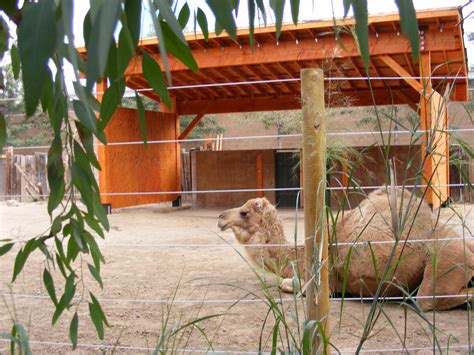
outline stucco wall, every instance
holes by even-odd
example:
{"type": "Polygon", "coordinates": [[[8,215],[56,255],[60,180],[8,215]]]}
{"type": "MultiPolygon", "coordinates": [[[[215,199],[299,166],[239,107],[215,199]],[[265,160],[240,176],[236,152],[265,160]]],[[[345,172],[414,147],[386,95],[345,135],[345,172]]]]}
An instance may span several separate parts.
{"type": "MultiPolygon", "coordinates": [[[[248,150],[244,151],[196,151],[191,154],[193,190],[197,190],[258,189],[258,170],[257,157],[261,154],[262,160],[262,174],[263,188],[271,188],[275,186],[275,167],[274,150],[248,150]]],[[[195,194],[193,200],[193,205],[200,208],[226,208],[239,206],[251,198],[258,197],[258,192],[226,192],[220,193],[195,194]]],[[[273,204],[275,200],[275,192],[265,192],[264,194],[273,204]]]]}

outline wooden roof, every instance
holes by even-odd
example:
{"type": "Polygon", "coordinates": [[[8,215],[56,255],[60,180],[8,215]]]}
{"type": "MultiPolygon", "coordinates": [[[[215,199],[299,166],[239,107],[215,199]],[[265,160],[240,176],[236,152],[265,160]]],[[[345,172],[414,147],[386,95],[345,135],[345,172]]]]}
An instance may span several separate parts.
{"type": "MultiPolygon", "coordinates": [[[[352,19],[335,21],[340,28],[338,44],[334,30],[334,20],[309,22],[283,26],[279,40],[276,39],[273,27],[255,29],[255,47],[252,53],[249,43],[248,29],[238,30],[236,42],[225,34],[218,36],[210,34],[207,43],[201,34],[189,34],[186,38],[200,69],[198,73],[194,73],[173,57],[169,58],[173,87],[194,85],[299,78],[301,68],[318,67],[324,69],[326,78],[347,78],[326,81],[326,98],[330,106],[361,106],[373,104],[367,80],[355,80],[364,77],[364,67],[356,44],[351,33],[352,19]]],[[[412,79],[385,80],[376,78],[382,77],[411,76],[419,86],[420,64],[413,61],[408,40],[401,35],[399,14],[369,16],[370,76],[375,78],[371,82],[376,104],[409,104],[413,107],[419,102],[420,94],[412,79]]],[[[291,109],[300,108],[300,81],[289,81],[243,85],[234,85],[179,89],[173,88],[171,93],[175,96],[178,114],[216,113],[291,109]]],[[[447,83],[453,85],[451,100],[467,101],[467,69],[460,10],[456,8],[417,12],[422,58],[431,60],[431,73],[432,77],[457,76],[463,79],[433,79],[433,87],[443,94],[447,83]]],[[[142,73],[141,56],[137,55],[130,63],[125,73],[128,87],[135,89],[145,89],[149,87],[142,73]]],[[[156,37],[140,41],[140,47],[152,55],[161,64],[156,37]]],[[[143,95],[159,101],[158,96],[152,91],[142,91],[143,95]]]]}

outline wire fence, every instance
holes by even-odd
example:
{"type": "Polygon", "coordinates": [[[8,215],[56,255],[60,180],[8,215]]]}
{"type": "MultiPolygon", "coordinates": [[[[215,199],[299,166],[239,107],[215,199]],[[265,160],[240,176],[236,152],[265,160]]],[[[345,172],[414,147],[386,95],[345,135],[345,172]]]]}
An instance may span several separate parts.
{"type": "MultiPolygon", "coordinates": [[[[246,305],[256,303],[266,303],[265,299],[250,299],[246,298],[226,299],[141,299],[100,297],[99,302],[119,304],[123,303],[148,305],[152,304],[201,305],[246,305]]],[[[130,192],[115,192],[101,193],[101,196],[171,195],[209,194],[253,192],[263,192],[302,191],[302,187],[294,188],[223,189],[183,191],[152,191],[130,192]]],[[[239,244],[196,244],[162,243],[160,244],[103,244],[105,248],[138,249],[161,249],[176,248],[183,249],[238,248],[243,246],[239,244]]],[[[330,244],[339,247],[348,247],[376,245],[430,243],[456,241],[474,241],[472,237],[444,237],[442,238],[411,238],[406,240],[360,241],[336,243],[330,244]]],[[[444,299],[464,297],[469,301],[469,295],[450,294],[418,296],[413,295],[382,297],[330,297],[334,301],[368,302],[376,300],[389,302],[412,301],[424,299],[444,299]]],[[[301,134],[289,134],[285,135],[266,135],[214,138],[181,139],[159,140],[148,141],[147,144],[171,144],[191,142],[248,140],[301,138],[301,134]]],[[[299,82],[300,78],[281,79],[205,84],[170,86],[168,90],[179,90],[200,88],[266,84],[286,82],[299,82]]],[[[328,132],[329,137],[339,136],[343,137],[369,135],[377,136],[388,135],[420,135],[433,133],[433,131],[423,130],[412,131],[408,130],[394,131],[385,130],[378,132],[367,131],[339,132],[328,132]]],[[[154,347],[141,347],[125,345],[80,343],[77,347],[91,350],[154,351],[154,347]]],[[[364,78],[340,77],[324,78],[328,81],[385,80],[424,79],[424,77],[400,77],[376,77],[364,78]]],[[[384,351],[391,352],[432,351],[434,347],[405,347],[399,348],[365,349],[360,353],[370,353],[384,351]]],[[[1,297],[12,297],[20,299],[45,300],[50,300],[50,296],[22,293],[2,293],[1,297]]],[[[374,190],[387,187],[384,185],[371,185],[367,186],[330,186],[326,190],[374,190]]],[[[396,187],[414,189],[425,188],[430,186],[445,187],[472,187],[471,183],[459,184],[425,185],[405,184],[396,187]]],[[[39,346],[70,347],[70,343],[38,340],[29,340],[30,344],[39,346]]],[[[246,244],[244,248],[294,248],[296,244],[246,244]]],[[[236,354],[262,354],[262,352],[226,350],[212,350],[213,354],[226,354],[230,352],[236,354]]],[[[442,130],[437,133],[469,133],[474,132],[474,128],[460,128],[442,130]]],[[[144,141],[108,142],[107,147],[130,145],[141,145],[144,141]]],[[[174,351],[185,353],[207,353],[212,349],[170,349],[174,351]]],[[[440,349],[465,350],[473,350],[467,345],[453,345],[449,346],[436,347],[440,349]]],[[[467,77],[450,76],[430,77],[434,80],[465,80],[467,77]]],[[[27,147],[15,147],[15,149],[46,149],[50,146],[29,146],[27,147]]],[[[289,303],[294,302],[294,298],[286,297],[277,300],[282,303],[289,303]]],[[[353,353],[356,349],[340,349],[340,353],[353,353]]],[[[22,98],[7,98],[0,101],[14,101],[22,98]]],[[[23,195],[2,195],[3,198],[17,197],[23,195]]],[[[148,91],[153,89],[139,89],[138,92],[148,91]]],[[[0,339],[2,343],[10,342],[5,339],[0,339]]],[[[48,197],[47,193],[36,197],[48,197]]]]}
{"type": "MultiPolygon", "coordinates": [[[[227,137],[214,138],[216,137],[202,138],[170,139],[162,140],[148,140],[146,145],[163,144],[190,143],[222,141],[260,140],[271,139],[287,139],[300,138],[303,136],[299,133],[293,134],[283,134],[261,135],[227,137]]],[[[368,131],[333,132],[327,132],[327,136],[333,137],[342,136],[365,136],[370,135],[374,136],[391,135],[418,135],[429,134],[435,132],[428,130],[401,130],[397,131],[389,130],[378,131],[380,132],[368,131]]],[[[105,145],[101,144],[95,144],[96,147],[103,146],[109,147],[129,145],[144,145],[143,140],[138,141],[109,142],[105,145]]],[[[448,129],[436,131],[438,133],[470,133],[474,132],[474,128],[454,128],[452,129],[448,129]]],[[[12,148],[16,149],[20,149],[24,150],[29,149],[49,149],[50,145],[37,145],[35,146],[17,146],[12,148]]],[[[3,148],[4,150],[9,148],[3,148]]]]}

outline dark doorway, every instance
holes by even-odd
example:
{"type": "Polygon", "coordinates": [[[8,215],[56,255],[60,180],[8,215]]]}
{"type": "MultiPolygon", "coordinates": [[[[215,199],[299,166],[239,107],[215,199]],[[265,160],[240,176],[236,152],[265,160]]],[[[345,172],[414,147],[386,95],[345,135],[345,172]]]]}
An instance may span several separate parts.
{"type": "MultiPolygon", "coordinates": [[[[300,188],[300,167],[299,163],[300,155],[298,151],[277,151],[275,156],[276,178],[276,188],[300,188]]],[[[276,205],[279,207],[296,207],[296,203],[298,191],[294,190],[295,191],[276,191],[276,205]]]]}

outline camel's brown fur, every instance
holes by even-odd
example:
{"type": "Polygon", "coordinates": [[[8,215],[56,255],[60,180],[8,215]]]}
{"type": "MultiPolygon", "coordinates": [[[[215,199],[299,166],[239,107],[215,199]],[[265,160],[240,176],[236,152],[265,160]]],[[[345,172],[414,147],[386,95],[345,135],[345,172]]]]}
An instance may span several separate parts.
{"type": "MultiPolygon", "coordinates": [[[[424,310],[436,309],[441,310],[452,308],[466,302],[472,295],[472,289],[466,288],[474,273],[474,242],[465,240],[445,241],[437,239],[456,237],[460,236],[450,228],[438,226],[428,205],[409,192],[396,189],[397,211],[400,223],[400,244],[396,247],[395,254],[389,269],[389,277],[382,290],[383,296],[402,296],[404,291],[412,292],[418,288],[417,296],[448,295],[461,295],[453,298],[419,298],[418,302],[424,310]],[[403,243],[407,239],[436,239],[436,242],[410,243],[403,243]]],[[[333,247],[339,243],[346,243],[384,241],[394,240],[394,233],[392,229],[392,215],[389,200],[389,191],[381,189],[371,193],[357,208],[344,212],[336,225],[335,231],[329,230],[331,245],[331,288],[333,292],[341,292],[344,281],[344,267],[346,260],[350,256],[345,292],[354,295],[371,296],[375,294],[378,284],[393,248],[394,244],[358,244],[333,247]]],[[[244,245],[261,244],[288,244],[274,206],[266,198],[256,198],[248,201],[241,207],[224,211],[219,217],[218,227],[222,230],[231,229],[239,242],[244,245]]],[[[268,247],[245,247],[251,260],[260,266],[285,278],[292,278],[300,265],[299,271],[302,272],[304,250],[302,246],[296,247],[287,247],[272,246],[268,247]]],[[[292,280],[285,279],[281,284],[282,290],[291,291],[292,280]]]]}

